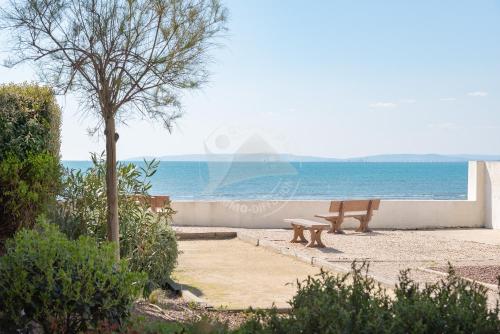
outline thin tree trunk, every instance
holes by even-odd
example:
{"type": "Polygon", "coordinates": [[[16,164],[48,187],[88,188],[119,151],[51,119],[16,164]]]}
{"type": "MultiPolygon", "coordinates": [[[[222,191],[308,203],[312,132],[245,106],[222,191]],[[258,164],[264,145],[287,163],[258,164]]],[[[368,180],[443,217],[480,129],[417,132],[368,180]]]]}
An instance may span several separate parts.
{"type": "Polygon", "coordinates": [[[107,206],[107,236],[109,241],[116,243],[116,252],[115,256],[117,261],[120,259],[119,240],[119,228],[118,205],[118,190],[117,183],[116,160],[116,137],[115,120],[113,116],[107,116],[105,120],[106,152],[106,184],[107,206]]]}

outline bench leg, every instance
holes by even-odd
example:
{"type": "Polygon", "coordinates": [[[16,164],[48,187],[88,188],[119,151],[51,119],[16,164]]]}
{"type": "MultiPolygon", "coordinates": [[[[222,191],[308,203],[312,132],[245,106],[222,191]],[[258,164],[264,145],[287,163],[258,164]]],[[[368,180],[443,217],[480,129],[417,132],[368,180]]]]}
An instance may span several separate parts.
{"type": "Polygon", "coordinates": [[[294,230],[294,234],[293,239],[289,242],[296,243],[300,243],[307,242],[307,241],[303,233],[303,227],[294,225],[292,225],[292,226],[294,230]]]}
{"type": "Polygon", "coordinates": [[[345,232],[339,228],[343,220],[341,220],[337,218],[332,218],[334,219],[325,219],[330,222],[331,226],[327,233],[344,234],[345,234],[345,232]]]}
{"type": "Polygon", "coordinates": [[[370,220],[371,219],[364,218],[363,219],[359,219],[360,223],[359,227],[354,231],[359,232],[365,233],[369,232],[372,232],[372,230],[368,228],[368,224],[370,220]]]}
{"type": "Polygon", "coordinates": [[[342,230],[341,229],[341,225],[343,221],[343,219],[337,219],[335,225],[333,229],[333,233],[338,234],[344,234],[346,233],[342,230]]]}
{"type": "Polygon", "coordinates": [[[334,219],[326,219],[329,223],[330,221],[331,227],[328,231],[327,233],[333,233],[335,232],[335,228],[336,220],[334,219]]]}
{"type": "Polygon", "coordinates": [[[311,241],[305,246],[308,247],[316,247],[323,248],[326,246],[322,243],[321,236],[321,231],[322,233],[323,229],[317,229],[317,230],[310,228],[312,229],[309,229],[311,236],[311,241]]]}

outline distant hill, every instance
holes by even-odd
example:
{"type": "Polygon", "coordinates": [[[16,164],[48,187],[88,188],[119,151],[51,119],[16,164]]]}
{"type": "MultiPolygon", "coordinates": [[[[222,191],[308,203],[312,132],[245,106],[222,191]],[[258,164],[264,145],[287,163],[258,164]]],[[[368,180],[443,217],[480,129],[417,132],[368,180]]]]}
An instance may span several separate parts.
{"type": "MultiPolygon", "coordinates": [[[[224,162],[236,161],[245,162],[261,162],[274,161],[297,162],[465,162],[471,160],[482,160],[489,161],[500,160],[500,155],[477,155],[471,154],[451,155],[429,154],[398,154],[376,155],[343,159],[296,155],[290,154],[275,154],[260,153],[256,154],[239,154],[235,155],[227,154],[201,154],[179,155],[166,156],[156,157],[161,161],[176,161],[191,162],[195,161],[224,162]]],[[[136,157],[127,159],[127,161],[140,161],[144,159],[150,160],[155,157],[148,156],[146,157],[136,157]]]]}
{"type": "Polygon", "coordinates": [[[500,156],[492,155],[475,155],[471,154],[455,155],[426,154],[391,154],[389,155],[377,155],[355,158],[346,159],[347,161],[360,162],[464,162],[472,160],[486,160],[484,161],[500,160],[500,156]]]}

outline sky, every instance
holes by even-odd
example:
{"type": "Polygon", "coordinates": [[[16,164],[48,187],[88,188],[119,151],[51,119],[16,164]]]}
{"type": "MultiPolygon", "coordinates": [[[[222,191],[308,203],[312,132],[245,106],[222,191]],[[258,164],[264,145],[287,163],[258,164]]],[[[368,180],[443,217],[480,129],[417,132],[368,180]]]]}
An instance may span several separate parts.
{"type": "MultiPolygon", "coordinates": [[[[191,154],[277,152],[302,155],[343,158],[379,154],[416,153],[462,154],[500,154],[500,1],[487,0],[449,1],[362,0],[356,1],[229,0],[224,2],[229,10],[228,32],[221,41],[224,46],[212,52],[214,62],[208,66],[212,74],[209,83],[199,91],[184,93],[182,99],[184,115],[176,124],[171,135],[158,124],[133,119],[119,126],[118,158],[191,154]]],[[[64,160],[87,160],[90,152],[102,152],[105,146],[102,136],[89,137],[87,129],[96,124],[96,119],[79,112],[77,96],[58,96],[63,112],[61,155],[64,160]]],[[[23,65],[12,69],[0,67],[0,82],[37,81],[31,65],[23,65]]],[[[3,46],[0,59],[8,54],[3,46]]]]}

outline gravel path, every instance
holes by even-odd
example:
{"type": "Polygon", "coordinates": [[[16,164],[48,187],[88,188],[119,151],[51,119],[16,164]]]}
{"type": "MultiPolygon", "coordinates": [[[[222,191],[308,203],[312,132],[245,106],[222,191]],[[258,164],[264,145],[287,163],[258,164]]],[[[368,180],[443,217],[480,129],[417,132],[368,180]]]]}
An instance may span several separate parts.
{"type": "MultiPolygon", "coordinates": [[[[500,266],[495,266],[460,266],[454,268],[457,275],[477,281],[495,285],[499,285],[500,275],[500,266]]],[[[447,272],[449,268],[445,267],[436,267],[431,269],[443,272],[447,272]]]]}

